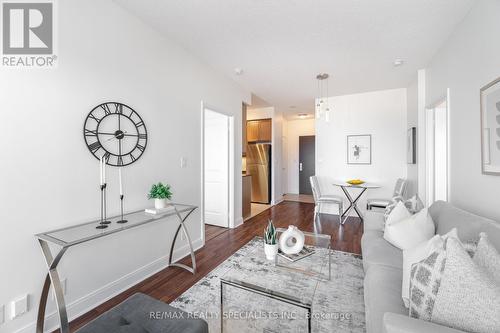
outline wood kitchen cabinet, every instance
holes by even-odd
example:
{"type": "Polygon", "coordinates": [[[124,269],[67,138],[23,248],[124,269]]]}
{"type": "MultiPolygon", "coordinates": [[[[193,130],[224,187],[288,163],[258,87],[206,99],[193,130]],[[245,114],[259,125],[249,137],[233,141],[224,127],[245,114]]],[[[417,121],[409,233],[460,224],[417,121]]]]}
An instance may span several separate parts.
{"type": "Polygon", "coordinates": [[[247,121],[247,142],[272,142],[272,119],[261,119],[259,120],[253,120],[247,121]]]}
{"type": "Polygon", "coordinates": [[[247,122],[247,142],[255,142],[259,140],[259,121],[255,120],[253,120],[247,122]]]}

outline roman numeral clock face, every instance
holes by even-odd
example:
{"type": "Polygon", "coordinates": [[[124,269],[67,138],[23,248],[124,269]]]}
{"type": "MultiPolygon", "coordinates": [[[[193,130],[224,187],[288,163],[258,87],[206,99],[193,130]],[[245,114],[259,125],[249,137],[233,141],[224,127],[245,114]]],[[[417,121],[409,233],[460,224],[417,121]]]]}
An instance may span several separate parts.
{"type": "Polygon", "coordinates": [[[98,159],[103,155],[108,165],[117,166],[123,166],[131,164],[140,158],[144,152],[147,145],[147,132],[145,124],[139,114],[127,105],[113,102],[108,102],[96,106],[88,115],[85,121],[84,128],[84,137],[88,148],[93,155],[98,159]]]}

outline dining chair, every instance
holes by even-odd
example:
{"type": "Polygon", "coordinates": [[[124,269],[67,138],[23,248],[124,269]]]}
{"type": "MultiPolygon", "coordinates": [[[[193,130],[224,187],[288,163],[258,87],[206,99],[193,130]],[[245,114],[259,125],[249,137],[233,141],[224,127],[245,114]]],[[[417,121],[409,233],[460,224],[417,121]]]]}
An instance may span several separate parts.
{"type": "MultiPolygon", "coordinates": [[[[404,198],[406,194],[407,184],[407,180],[402,178],[398,178],[394,189],[393,196],[391,197],[400,197],[404,198]]],[[[392,202],[392,198],[390,199],[368,199],[367,202],[367,210],[371,210],[373,208],[380,208],[384,209],[392,202]]]]}
{"type": "Polygon", "coordinates": [[[313,196],[315,204],[314,213],[314,220],[316,220],[316,216],[320,211],[323,204],[334,204],[338,206],[339,216],[340,220],[343,213],[343,201],[342,197],[335,195],[323,194],[320,188],[318,178],[315,176],[310,176],[310,180],[313,196]]]}

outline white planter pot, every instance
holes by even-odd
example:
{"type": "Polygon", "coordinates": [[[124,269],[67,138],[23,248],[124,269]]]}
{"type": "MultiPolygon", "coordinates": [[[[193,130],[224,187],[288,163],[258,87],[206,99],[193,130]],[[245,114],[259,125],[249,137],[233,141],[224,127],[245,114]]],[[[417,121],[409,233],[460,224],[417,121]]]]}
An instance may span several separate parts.
{"type": "Polygon", "coordinates": [[[162,209],[167,207],[168,205],[168,200],[166,199],[154,199],[155,207],[155,209],[162,209]]]}
{"type": "Polygon", "coordinates": [[[279,239],[279,247],[283,253],[291,255],[292,254],[298,254],[303,248],[305,240],[305,236],[296,226],[290,225],[286,231],[282,233],[279,239]]]}
{"type": "Polygon", "coordinates": [[[278,244],[271,245],[269,244],[264,244],[264,249],[266,257],[266,259],[271,260],[275,260],[276,256],[278,252],[278,244]]]}

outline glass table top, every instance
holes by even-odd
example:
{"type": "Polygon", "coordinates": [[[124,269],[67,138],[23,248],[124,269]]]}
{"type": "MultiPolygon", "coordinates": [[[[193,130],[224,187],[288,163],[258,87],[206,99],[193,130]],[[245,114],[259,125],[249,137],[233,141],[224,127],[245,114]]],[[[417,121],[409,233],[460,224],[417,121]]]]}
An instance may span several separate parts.
{"type": "MultiPolygon", "coordinates": [[[[331,237],[327,235],[308,233],[304,232],[306,239],[306,246],[315,246],[315,252],[311,255],[294,262],[292,262],[278,255],[276,262],[267,260],[264,251],[264,244],[258,246],[247,254],[233,267],[222,276],[222,280],[234,284],[273,296],[289,299],[303,304],[307,306],[311,306],[319,282],[328,278],[330,245],[331,237]]],[[[287,229],[277,229],[278,236],[287,229]]]]}
{"type": "Polygon", "coordinates": [[[145,224],[150,223],[169,216],[173,216],[177,214],[185,213],[189,214],[197,208],[196,206],[172,203],[174,209],[156,214],[150,214],[142,210],[129,213],[123,215],[123,219],[129,222],[121,224],[116,222],[121,220],[121,215],[106,218],[112,223],[108,224],[106,229],[99,229],[95,227],[99,225],[100,220],[93,221],[46,232],[35,235],[38,238],[62,246],[67,247],[85,242],[94,239],[122,231],[145,224]]]}

